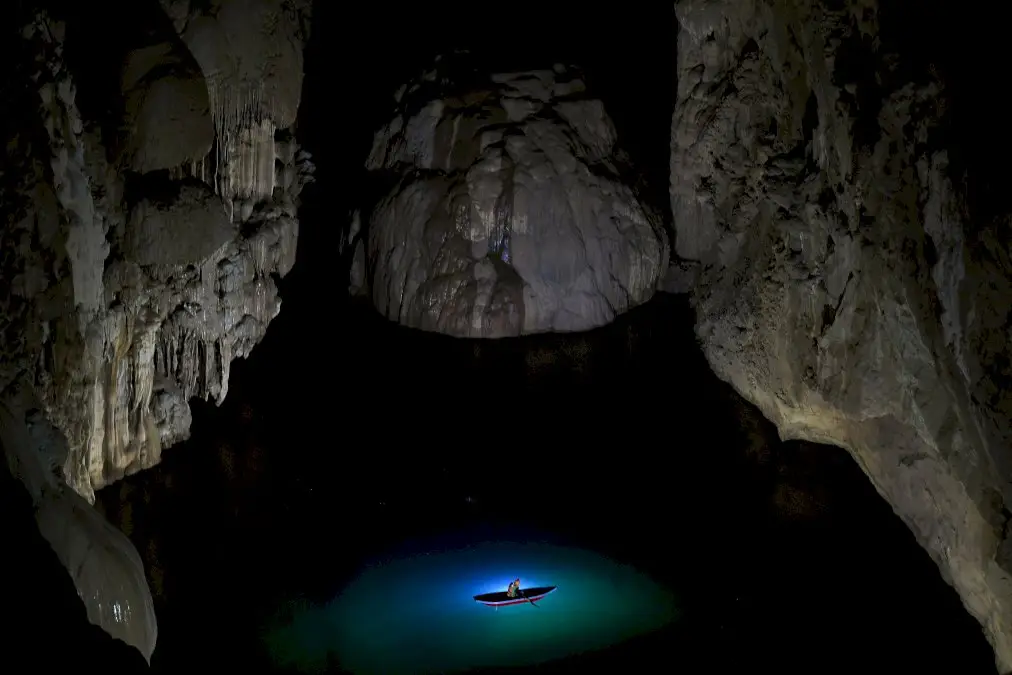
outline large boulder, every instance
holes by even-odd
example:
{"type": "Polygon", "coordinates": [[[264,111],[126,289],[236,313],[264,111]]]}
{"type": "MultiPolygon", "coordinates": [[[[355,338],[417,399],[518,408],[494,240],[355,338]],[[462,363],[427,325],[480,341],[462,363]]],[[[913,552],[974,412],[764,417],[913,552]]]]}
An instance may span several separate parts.
{"type": "Polygon", "coordinates": [[[624,155],[618,150],[615,130],[600,101],[589,96],[577,74],[560,66],[552,70],[496,75],[459,81],[432,71],[399,95],[399,114],[377,134],[367,165],[369,171],[395,181],[395,187],[369,212],[352,286],[368,290],[377,309],[390,319],[412,327],[458,336],[495,337],[552,331],[578,331],[600,326],[652,296],[668,258],[667,239],[660,219],[642,203],[626,178],[624,155]]]}
{"type": "Polygon", "coordinates": [[[203,159],[211,149],[214,137],[214,129],[210,112],[207,85],[202,73],[193,58],[175,35],[169,35],[164,41],[133,50],[127,55],[120,82],[123,99],[123,118],[121,126],[125,133],[121,155],[125,165],[134,171],[142,173],[177,167],[185,163],[203,159]]]}
{"type": "Polygon", "coordinates": [[[124,257],[141,265],[185,265],[204,260],[235,239],[238,233],[222,200],[207,186],[201,183],[179,185],[170,199],[162,200],[142,199],[131,209],[124,239],[124,257]]]}

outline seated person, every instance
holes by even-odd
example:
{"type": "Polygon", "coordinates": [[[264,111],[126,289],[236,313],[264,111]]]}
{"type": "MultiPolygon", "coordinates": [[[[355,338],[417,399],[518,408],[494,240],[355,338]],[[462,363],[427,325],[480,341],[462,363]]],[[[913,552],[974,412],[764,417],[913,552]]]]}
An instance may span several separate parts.
{"type": "Polygon", "coordinates": [[[507,596],[511,598],[517,597],[519,593],[520,589],[520,582],[519,578],[510,583],[507,592],[507,596]]]}

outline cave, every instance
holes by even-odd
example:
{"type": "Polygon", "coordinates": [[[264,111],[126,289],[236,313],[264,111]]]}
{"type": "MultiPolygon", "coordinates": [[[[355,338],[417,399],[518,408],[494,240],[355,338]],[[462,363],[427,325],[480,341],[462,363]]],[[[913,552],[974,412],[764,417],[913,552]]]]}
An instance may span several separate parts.
{"type": "Polygon", "coordinates": [[[200,667],[262,673],[378,674],[572,672],[1012,673],[1012,551],[1007,542],[1012,402],[1006,386],[1012,281],[1000,113],[980,61],[999,62],[997,28],[918,6],[916,32],[905,1],[684,0],[650,8],[532,4],[355,8],[311,0],[109,2],[123,29],[71,2],[18,3],[11,13],[3,84],[4,334],[0,394],[1,497],[12,539],[4,549],[11,667],[107,668],[116,672],[177,673],[200,667]],[[551,593],[494,608],[474,602],[514,580],[551,593]]]}

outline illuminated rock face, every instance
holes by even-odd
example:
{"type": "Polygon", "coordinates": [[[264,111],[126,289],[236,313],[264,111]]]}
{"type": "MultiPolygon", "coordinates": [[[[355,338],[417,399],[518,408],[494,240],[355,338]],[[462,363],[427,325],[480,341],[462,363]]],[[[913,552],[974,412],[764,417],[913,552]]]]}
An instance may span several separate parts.
{"type": "Polygon", "coordinates": [[[616,147],[615,131],[600,101],[588,97],[580,78],[560,66],[553,70],[480,77],[471,89],[443,79],[435,70],[398,97],[399,113],[376,137],[367,167],[376,174],[398,176],[397,186],[369,214],[353,272],[353,286],[370,294],[377,309],[389,318],[407,326],[458,336],[496,337],[553,331],[578,331],[604,325],[623,312],[651,298],[667,262],[667,240],[660,219],[641,203],[624,177],[625,161],[616,147]]]}
{"type": "Polygon", "coordinates": [[[274,278],[286,275],[294,263],[298,231],[296,212],[302,187],[311,177],[312,165],[287,128],[293,125],[301,91],[301,57],[309,3],[237,2],[167,4],[171,16],[136,28],[122,53],[117,120],[91,119],[81,111],[66,48],[67,27],[44,14],[14,13],[23,42],[11,50],[25,61],[3,75],[12,79],[3,125],[7,167],[0,178],[0,196],[7,226],[0,234],[0,276],[10,284],[0,306],[5,321],[0,327],[0,400],[10,409],[4,455],[35,501],[38,527],[71,575],[92,621],[151,656],[157,632],[141,563],[129,542],[91,509],[95,491],[126,474],[157,464],[164,448],[187,438],[190,424],[189,398],[225,399],[231,360],[249,355],[281,308],[274,278]],[[30,428],[24,439],[9,436],[23,424],[30,428]],[[53,430],[37,439],[30,430],[48,426],[53,430]]]}
{"type": "Polygon", "coordinates": [[[256,205],[271,199],[275,187],[291,188],[292,177],[276,170],[276,161],[287,153],[275,143],[276,132],[289,128],[295,123],[301,96],[303,73],[303,46],[307,38],[310,1],[258,0],[216,0],[210,3],[194,3],[187,0],[160,0],[183,41],[195,58],[206,80],[208,97],[215,133],[215,147],[207,157],[185,168],[211,183],[228,206],[234,219],[246,222],[256,205]]]}
{"type": "Polygon", "coordinates": [[[38,529],[69,574],[86,609],[88,619],[111,635],[135,647],[149,660],[155,648],[157,629],[152,600],[139,555],[125,535],[113,526],[85,500],[66,485],[61,475],[61,468],[68,451],[64,436],[48,422],[28,389],[15,385],[7,389],[0,405],[0,456],[13,476],[21,481],[31,498],[38,529]]]}
{"type": "MultiPolygon", "coordinates": [[[[36,56],[36,106],[40,104],[53,158],[23,156],[24,175],[35,176],[27,192],[21,186],[7,241],[21,268],[12,270],[11,338],[1,388],[21,368],[31,371],[51,417],[66,435],[70,446],[65,473],[69,484],[86,499],[112,479],[158,462],[162,448],[186,438],[190,421],[186,401],[193,396],[221,401],[226,393],[230,361],[249,354],[281,307],[272,275],[284,276],[293,266],[298,232],[296,212],[301,187],[311,178],[312,165],[285,127],[293,123],[299,96],[281,66],[299,68],[291,77],[301,83],[301,57],[267,58],[277,50],[258,41],[262,27],[243,24],[225,4],[214,18],[187,14],[183,36],[156,34],[151,46],[138,46],[125,55],[121,81],[127,133],[112,164],[94,125],[81,117],[73,81],[63,62],[62,26],[40,17],[25,33],[36,56]],[[229,43],[264,52],[261,82],[228,67],[227,57],[249,65],[253,57],[208,50],[204,42],[227,28],[229,43]],[[142,175],[148,170],[169,169],[169,175],[126,180],[122,168],[142,175]],[[154,105],[163,99],[177,101],[164,109],[154,105]],[[54,178],[44,179],[47,164],[54,178]]],[[[255,15],[288,34],[293,17],[263,2],[255,15]]]]}
{"type": "Polygon", "coordinates": [[[905,54],[888,54],[879,39],[882,4],[869,0],[834,3],[709,0],[678,1],[678,91],[672,130],[671,197],[679,257],[697,263],[698,276],[693,291],[699,340],[713,369],[776,423],[782,436],[846,447],[940,567],[991,640],[1002,672],[1012,669],[1012,544],[1008,538],[1012,393],[1007,387],[1012,274],[1004,225],[970,220],[961,175],[952,170],[948,148],[938,144],[951,112],[943,85],[932,72],[918,82],[907,81],[905,54]]]}

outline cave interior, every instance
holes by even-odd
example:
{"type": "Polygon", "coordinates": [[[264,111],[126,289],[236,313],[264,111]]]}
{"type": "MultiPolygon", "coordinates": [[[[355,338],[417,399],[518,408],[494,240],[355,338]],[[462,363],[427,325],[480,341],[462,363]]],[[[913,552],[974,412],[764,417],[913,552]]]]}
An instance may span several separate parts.
{"type": "MultiPolygon", "coordinates": [[[[315,182],[305,187],[298,213],[300,228],[295,268],[277,283],[284,307],[249,357],[234,361],[222,404],[193,399],[190,438],[166,450],[161,462],[97,490],[94,506],[132,541],[144,563],[158,621],[158,642],[150,663],[88,622],[72,583],[33,524],[30,501],[7,471],[0,472],[8,538],[3,549],[8,667],[79,668],[85,663],[114,672],[176,673],[199,667],[265,672],[300,672],[271,663],[263,628],[287,607],[325,607],[383,552],[457,532],[508,531],[514,539],[546,532],[640,571],[677,596],[678,618],[662,628],[606,648],[504,672],[806,672],[997,673],[991,646],[937,566],[845,449],[801,441],[784,441],[762,413],[713,372],[698,344],[690,295],[662,293],[595,330],[493,339],[455,338],[395,325],[346,288],[351,259],[341,246],[350,218],[382,189],[363,167],[375,130],[388,119],[394,91],[442,54],[468,50],[464,61],[487,73],[576,64],[612,118],[641,198],[662,215],[667,236],[676,237],[668,194],[678,24],[670,5],[591,8],[576,3],[357,7],[315,2],[295,134],[316,165],[315,182]]],[[[48,8],[64,18],[81,109],[101,124],[113,105],[114,61],[160,9],[155,1],[112,3],[104,14],[73,4],[48,8]],[[112,14],[124,28],[102,28],[112,14]]],[[[932,15],[918,36],[892,28],[906,53],[953,74],[978,67],[962,41],[943,47],[936,38],[959,30],[932,15]]],[[[961,141],[967,166],[984,166],[983,148],[1000,111],[974,109],[961,141]]],[[[971,183],[980,212],[1001,210],[998,173],[971,183]]],[[[336,653],[323,670],[346,672],[336,653]]],[[[157,176],[141,189],[148,198],[159,189],[157,176]]],[[[471,672],[501,672],[478,663],[471,672]]],[[[960,85],[975,96],[968,75],[960,85]]]]}

